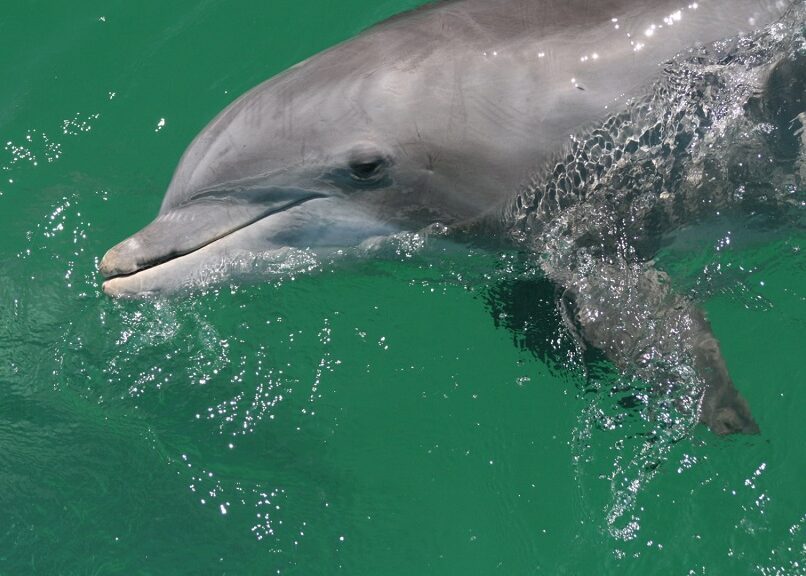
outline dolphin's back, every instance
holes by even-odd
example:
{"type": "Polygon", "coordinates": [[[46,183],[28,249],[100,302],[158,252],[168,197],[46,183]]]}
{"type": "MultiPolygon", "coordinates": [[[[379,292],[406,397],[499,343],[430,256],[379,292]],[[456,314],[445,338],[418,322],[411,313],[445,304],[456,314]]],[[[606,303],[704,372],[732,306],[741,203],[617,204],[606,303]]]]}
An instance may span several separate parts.
{"type": "Polygon", "coordinates": [[[426,99],[434,110],[437,94],[455,90],[455,70],[461,68],[465,89],[460,92],[460,113],[454,103],[433,115],[431,124],[444,132],[452,126],[473,126],[483,138],[472,145],[483,148],[488,142],[508,152],[483,169],[506,187],[528,176],[518,169],[525,165],[538,166],[549,159],[572,132],[599,121],[637,95],[657,77],[662,64],[684,50],[754,31],[779,19],[792,2],[780,0],[622,0],[447,0],[427,5],[378,24],[345,46],[354,46],[355,61],[339,47],[322,55],[322,65],[341,75],[351,66],[366,63],[365,52],[375,52],[383,66],[390,62],[400,69],[429,67],[422,64],[429,61],[434,72],[420,75],[405,86],[410,97],[426,99]],[[439,119],[461,113],[442,124],[439,119]]]}

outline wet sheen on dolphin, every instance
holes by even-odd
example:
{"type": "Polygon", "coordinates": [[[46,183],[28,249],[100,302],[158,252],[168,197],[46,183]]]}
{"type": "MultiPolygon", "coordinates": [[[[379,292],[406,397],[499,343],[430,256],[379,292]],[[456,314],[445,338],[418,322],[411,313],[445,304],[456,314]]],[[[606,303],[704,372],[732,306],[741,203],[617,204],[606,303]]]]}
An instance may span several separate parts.
{"type": "MultiPolygon", "coordinates": [[[[779,18],[787,4],[770,0],[703,0],[698,2],[615,0],[450,0],[429,5],[381,23],[351,40],[313,57],[249,91],[220,113],[194,140],[181,159],[155,221],[107,252],[100,265],[106,294],[124,296],[175,291],[195,282],[194,273],[204,264],[223,262],[240,251],[281,251],[290,247],[320,249],[357,245],[368,239],[404,230],[415,231],[434,223],[458,228],[479,220],[501,220],[514,193],[536,168],[554,159],[575,132],[624,105],[658,74],[661,64],[686,48],[753,30],[779,18]]],[[[717,387],[731,391],[728,414],[717,409],[703,419],[715,432],[757,431],[756,425],[725,373],[717,387]]],[[[692,333],[693,356],[711,358],[701,363],[707,371],[722,373],[721,355],[704,318],[692,333]]],[[[598,327],[585,330],[585,336],[618,360],[621,349],[610,350],[598,327]]],[[[563,274],[548,272],[553,281],[563,282],[563,274]]]]}

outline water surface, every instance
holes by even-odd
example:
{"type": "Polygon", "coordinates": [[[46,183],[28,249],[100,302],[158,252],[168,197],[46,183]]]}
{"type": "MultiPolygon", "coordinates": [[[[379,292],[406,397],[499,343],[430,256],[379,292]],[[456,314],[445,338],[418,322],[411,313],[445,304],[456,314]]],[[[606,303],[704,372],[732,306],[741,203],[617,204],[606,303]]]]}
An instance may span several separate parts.
{"type": "Polygon", "coordinates": [[[680,438],[665,438],[647,411],[623,401],[623,378],[604,359],[582,357],[553,307],[553,288],[523,270],[516,256],[472,249],[419,252],[403,245],[387,258],[329,268],[271,283],[221,287],[189,297],[159,302],[118,302],[102,297],[95,268],[102,252],[152,219],[181,151],[214,114],[249,87],[417,1],[177,2],[87,2],[76,5],[39,1],[5,7],[0,23],[0,136],[0,554],[0,574],[693,574],[806,574],[806,453],[803,449],[806,370],[803,353],[806,324],[806,262],[803,231],[717,221],[691,230],[661,255],[660,262],[680,286],[695,289],[702,298],[733,376],[762,428],[761,436],[718,438],[699,426],[680,438]],[[501,314],[516,314],[520,329],[511,332],[501,314]]]}

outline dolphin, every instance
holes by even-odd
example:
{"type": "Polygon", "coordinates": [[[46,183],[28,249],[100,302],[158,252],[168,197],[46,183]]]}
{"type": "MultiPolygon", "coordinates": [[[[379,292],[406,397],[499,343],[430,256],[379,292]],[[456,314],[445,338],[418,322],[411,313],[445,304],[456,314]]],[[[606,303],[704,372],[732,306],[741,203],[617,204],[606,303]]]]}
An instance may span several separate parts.
{"type": "MultiPolygon", "coordinates": [[[[294,248],[326,252],[403,231],[418,231],[435,224],[459,231],[478,227],[524,229],[512,216],[514,201],[523,206],[525,194],[515,195],[540,167],[548,166],[568,149],[569,137],[608,118],[646,92],[667,61],[683,50],[754,31],[782,17],[789,3],[778,0],[658,0],[444,0],[396,16],[267,80],[228,105],[192,142],[180,160],[155,220],[107,252],[99,265],[105,293],[112,296],[138,296],[171,292],[196,284],[245,253],[274,253],[281,261],[294,248]]],[[[705,382],[705,395],[699,408],[702,420],[717,433],[759,431],[745,402],[730,382],[717,343],[703,314],[687,300],[670,294],[646,260],[624,260],[623,266],[600,258],[593,269],[632,272],[641,306],[657,311],[678,308],[679,326],[686,326],[682,347],[705,382]]],[[[607,325],[619,325],[618,306],[596,316],[606,287],[595,281],[596,275],[580,275],[578,263],[556,258],[543,267],[550,279],[569,289],[583,336],[623,367],[635,361],[637,344],[620,345],[607,325]]],[[[544,240],[533,247],[558,253],[557,247],[544,240]]],[[[540,211],[534,210],[527,221],[541,223],[540,211]]],[[[542,215],[542,223],[556,218],[555,212],[542,215]]],[[[660,340],[650,335],[642,347],[660,340]]]]}

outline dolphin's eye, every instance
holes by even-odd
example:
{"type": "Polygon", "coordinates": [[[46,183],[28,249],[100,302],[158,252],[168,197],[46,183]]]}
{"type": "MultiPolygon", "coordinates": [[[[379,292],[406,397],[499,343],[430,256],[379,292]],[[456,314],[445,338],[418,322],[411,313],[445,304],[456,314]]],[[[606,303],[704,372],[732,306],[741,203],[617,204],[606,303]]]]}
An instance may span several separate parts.
{"type": "Polygon", "coordinates": [[[359,157],[352,159],[349,163],[351,177],[356,180],[364,182],[374,180],[380,176],[386,163],[383,157],[379,156],[373,156],[369,157],[359,157]]]}

